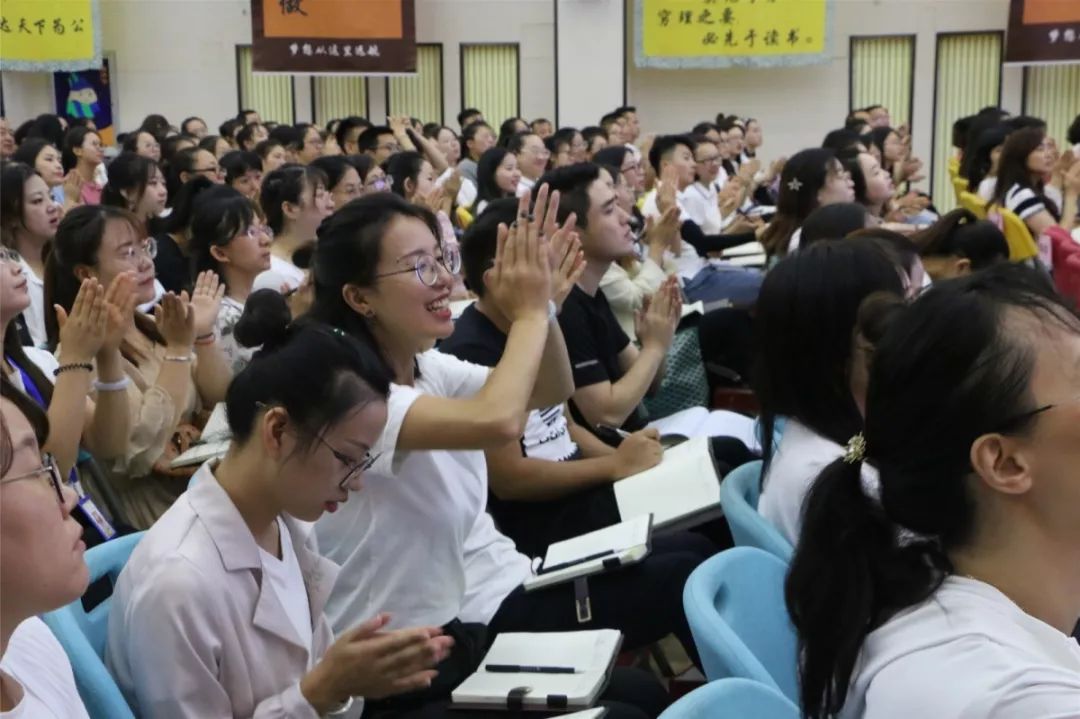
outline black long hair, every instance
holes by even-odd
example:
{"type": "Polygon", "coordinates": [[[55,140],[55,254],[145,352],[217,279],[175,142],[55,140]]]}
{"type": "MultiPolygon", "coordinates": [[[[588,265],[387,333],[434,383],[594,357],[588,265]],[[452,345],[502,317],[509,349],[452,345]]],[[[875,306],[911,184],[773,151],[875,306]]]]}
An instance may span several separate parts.
{"type": "Polygon", "coordinates": [[[984,130],[972,144],[968,146],[965,152],[960,170],[960,176],[968,179],[968,191],[975,193],[978,191],[980,183],[987,177],[992,167],[992,153],[995,148],[1005,143],[1009,133],[1009,127],[1002,123],[984,130]]]}
{"type": "Polygon", "coordinates": [[[903,297],[903,284],[899,268],[878,245],[867,240],[824,240],[779,262],[765,277],[757,303],[755,360],[751,383],[761,404],[762,445],[766,465],[772,460],[773,432],[778,416],[790,417],[837,444],[843,444],[862,428],[862,418],[850,387],[850,369],[856,317],[862,302],[873,293],[884,292],[903,297]]]}
{"type": "Polygon", "coordinates": [[[388,373],[392,372],[366,320],[347,304],[341,292],[346,285],[369,287],[375,284],[383,237],[392,222],[401,217],[418,219],[424,223],[436,238],[440,237],[438,223],[431,210],[409,203],[392,192],[379,192],[357,198],[338,210],[320,224],[313,260],[315,298],[308,317],[340,329],[375,348],[388,373]]]}
{"type": "Polygon", "coordinates": [[[770,256],[782,256],[786,254],[792,236],[802,223],[818,205],[817,195],[826,183],[830,168],[836,161],[836,153],[831,149],[813,148],[798,152],[789,159],[782,170],[776,214],[763,234],[762,242],[770,256]]]}
{"type": "Polygon", "coordinates": [[[1059,209],[1054,202],[1045,195],[1043,178],[1035,177],[1027,165],[1027,157],[1041,146],[1046,134],[1044,129],[1037,127],[1028,127],[1012,132],[1006,140],[1000,156],[996,187],[992,203],[1005,206],[1005,197],[1014,185],[1030,189],[1039,196],[1046,208],[1056,220],[1060,219],[1059,209]]]}
{"type": "Polygon", "coordinates": [[[215,271],[224,282],[225,277],[218,262],[210,251],[213,246],[227,246],[238,234],[251,226],[255,218],[254,208],[251,201],[237,190],[227,185],[215,185],[199,195],[194,204],[190,226],[190,247],[196,274],[208,270],[215,271]]]}
{"type": "Polygon", "coordinates": [[[934,593],[952,569],[947,553],[969,541],[973,529],[974,502],[967,484],[973,470],[969,454],[976,438],[989,433],[1024,434],[1034,421],[1029,388],[1036,355],[1027,338],[1007,329],[1007,318],[1020,313],[1041,324],[1056,324],[1067,332],[1080,333],[1080,321],[1068,311],[1044,277],[1022,266],[1006,264],[967,277],[938,283],[908,307],[893,314],[884,335],[876,344],[870,374],[864,433],[867,461],[879,471],[880,499],[871,498],[862,487],[861,462],[838,459],[818,476],[805,502],[802,531],[786,583],[786,603],[799,636],[802,714],[809,718],[831,717],[843,708],[861,646],[867,635],[898,612],[922,602],[934,593]]]}
{"type": "Polygon", "coordinates": [[[497,184],[496,175],[499,166],[509,153],[506,148],[495,146],[484,152],[477,164],[477,196],[474,206],[474,210],[483,201],[489,202],[512,195],[501,189],[497,184]]]}
{"type": "Polygon", "coordinates": [[[970,260],[972,271],[978,271],[1007,260],[1009,256],[1008,244],[1001,230],[992,222],[978,219],[974,214],[963,208],[958,208],[941,217],[937,222],[911,237],[923,257],[962,257],[970,260]]]}

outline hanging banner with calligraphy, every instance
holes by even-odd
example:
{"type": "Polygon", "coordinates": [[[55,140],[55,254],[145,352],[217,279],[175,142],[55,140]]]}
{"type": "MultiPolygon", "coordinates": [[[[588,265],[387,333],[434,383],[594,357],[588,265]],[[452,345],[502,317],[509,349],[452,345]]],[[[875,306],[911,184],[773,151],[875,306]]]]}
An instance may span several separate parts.
{"type": "Polygon", "coordinates": [[[253,46],[253,69],[257,72],[379,74],[412,73],[416,71],[415,24],[415,0],[252,0],[253,46]]]}
{"type": "Polygon", "coordinates": [[[102,60],[99,5],[98,0],[4,0],[0,5],[0,70],[31,71],[81,70],[100,67],[102,60]]]}
{"type": "Polygon", "coordinates": [[[1080,61],[1080,0],[1011,0],[1006,45],[1005,63],[1018,65],[1068,63],[1080,61]]]}
{"type": "Polygon", "coordinates": [[[686,68],[763,67],[801,65],[828,62],[831,43],[831,23],[832,0],[636,0],[635,36],[636,44],[635,62],[638,67],[674,69],[686,68]]]}

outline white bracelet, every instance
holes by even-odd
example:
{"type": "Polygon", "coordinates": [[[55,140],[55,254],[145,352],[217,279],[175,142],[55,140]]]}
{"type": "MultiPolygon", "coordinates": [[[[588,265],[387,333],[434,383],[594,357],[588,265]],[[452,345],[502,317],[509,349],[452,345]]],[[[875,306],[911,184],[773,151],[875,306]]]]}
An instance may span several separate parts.
{"type": "Polygon", "coordinates": [[[339,716],[345,714],[352,706],[354,702],[354,699],[351,695],[347,700],[335,708],[328,711],[326,715],[329,716],[339,716]]]}
{"type": "Polygon", "coordinates": [[[98,391],[118,391],[125,390],[130,384],[130,379],[125,375],[119,380],[112,382],[103,382],[99,380],[94,380],[93,385],[94,389],[98,391]]]}
{"type": "Polygon", "coordinates": [[[164,358],[165,361],[180,362],[191,362],[193,359],[193,355],[190,354],[186,355],[166,355],[164,358]]]}

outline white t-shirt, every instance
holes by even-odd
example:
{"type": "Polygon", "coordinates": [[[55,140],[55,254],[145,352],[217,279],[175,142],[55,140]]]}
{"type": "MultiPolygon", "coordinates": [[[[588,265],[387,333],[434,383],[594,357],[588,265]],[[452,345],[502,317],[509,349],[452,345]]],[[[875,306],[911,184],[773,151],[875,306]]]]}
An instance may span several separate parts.
{"type": "MultiPolygon", "coordinates": [[[[681,254],[676,257],[670,250],[665,253],[665,258],[675,264],[678,275],[685,281],[693,279],[706,265],[706,261],[700,257],[695,248],[689,242],[683,242],[681,254]]],[[[642,207],[642,213],[644,217],[659,218],[661,214],[657,202],[657,193],[655,188],[645,196],[642,207]]],[[[680,223],[693,219],[686,210],[684,205],[686,193],[690,191],[690,187],[686,190],[676,193],[676,204],[679,209],[680,223]]]]}
{"type": "Polygon", "coordinates": [[[28,279],[27,288],[30,300],[30,304],[22,313],[32,340],[34,347],[45,347],[47,343],[47,337],[45,325],[44,289],[43,279],[39,278],[26,260],[20,256],[19,260],[23,275],[28,279]]]}
{"type": "Polygon", "coordinates": [[[279,516],[277,521],[280,539],[281,560],[259,547],[259,553],[265,579],[277,597],[306,649],[311,655],[313,631],[306,584],[294,549],[289,531],[279,516]]]}
{"type": "Polygon", "coordinates": [[[62,647],[45,624],[36,616],[19,623],[11,637],[7,649],[0,661],[0,668],[19,683],[23,690],[23,697],[12,711],[0,712],[2,719],[87,719],[87,712],[77,691],[70,663],[62,647]]]}
{"type": "MultiPolygon", "coordinates": [[[[801,528],[804,501],[813,483],[824,468],[845,454],[844,447],[820,435],[794,419],[789,418],[786,423],[781,442],[775,451],[766,474],[758,506],[759,513],[772,523],[793,546],[797,544],[801,528]]],[[[862,477],[865,492],[873,496],[879,495],[878,473],[873,467],[863,462],[862,477]]]]}
{"type": "Polygon", "coordinates": [[[901,717],[932,717],[936,719],[1063,719],[1080,717],[1080,644],[1024,611],[993,586],[970,578],[950,576],[929,600],[894,617],[866,637],[841,719],[891,719],[901,717]]]}
{"type": "Polygon", "coordinates": [[[491,370],[433,350],[417,356],[418,371],[415,386],[391,385],[386,426],[371,454],[378,459],[364,478],[365,488],[316,523],[316,534],[321,553],[342,567],[325,610],[336,633],[385,611],[393,613],[392,626],[443,625],[455,618],[470,622],[488,623],[506,596],[530,576],[530,559],[517,551],[512,541],[499,533],[486,509],[488,494],[487,470],[483,450],[396,451],[398,436],[412,403],[425,394],[448,398],[474,396],[484,385],[491,370]]]}
{"type": "Polygon", "coordinates": [[[463,177],[456,199],[456,205],[459,207],[470,208],[475,203],[478,193],[478,189],[476,184],[468,178],[463,177]]]}
{"type": "Polygon", "coordinates": [[[294,264],[275,255],[271,255],[271,269],[261,272],[256,278],[252,290],[267,289],[272,289],[280,292],[283,285],[287,286],[290,290],[298,288],[303,282],[305,278],[305,272],[294,264]]]}
{"type": "Polygon", "coordinates": [[[694,222],[700,226],[705,235],[710,235],[720,234],[722,229],[722,218],[718,203],[718,193],[712,185],[707,186],[697,182],[686,189],[681,195],[679,204],[694,222]]]}
{"type": "Polygon", "coordinates": [[[531,193],[536,184],[536,180],[530,179],[524,176],[522,176],[519,181],[516,191],[516,197],[520,198],[531,193]]]}
{"type": "Polygon", "coordinates": [[[257,348],[250,348],[242,347],[235,338],[234,330],[243,313],[244,304],[231,297],[225,296],[222,300],[216,323],[216,332],[219,338],[217,344],[229,365],[233,375],[238,374],[250,361],[257,348]]]}
{"type": "Polygon", "coordinates": [[[525,456],[534,459],[542,459],[552,461],[565,461],[578,452],[578,445],[571,439],[562,403],[542,410],[533,410],[529,412],[521,442],[525,456]]]}
{"type": "Polygon", "coordinates": [[[979,197],[989,203],[993,198],[994,193],[996,189],[997,181],[996,177],[991,176],[983,179],[979,184],[977,193],[979,197]]]}

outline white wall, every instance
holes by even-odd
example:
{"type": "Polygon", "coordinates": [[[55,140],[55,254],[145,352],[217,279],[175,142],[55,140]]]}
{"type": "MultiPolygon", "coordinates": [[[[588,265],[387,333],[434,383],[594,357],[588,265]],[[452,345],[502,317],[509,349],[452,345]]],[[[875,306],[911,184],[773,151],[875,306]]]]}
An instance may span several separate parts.
{"type": "MultiPolygon", "coordinates": [[[[829,63],[804,67],[765,69],[677,70],[641,69],[634,67],[631,17],[627,25],[631,40],[627,59],[630,103],[637,105],[643,127],[655,132],[684,131],[701,121],[714,118],[718,111],[761,119],[765,134],[767,157],[789,155],[805,147],[818,146],[826,133],[842,125],[848,106],[849,39],[851,35],[916,34],[915,86],[912,123],[915,155],[930,160],[933,116],[936,32],[1002,30],[1007,24],[1008,0],[835,0],[835,21],[833,51],[829,63]]],[[[1002,106],[1019,113],[1022,99],[1022,70],[1003,68],[1002,106]]]]}

